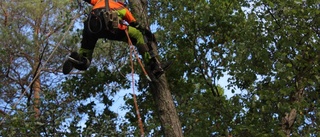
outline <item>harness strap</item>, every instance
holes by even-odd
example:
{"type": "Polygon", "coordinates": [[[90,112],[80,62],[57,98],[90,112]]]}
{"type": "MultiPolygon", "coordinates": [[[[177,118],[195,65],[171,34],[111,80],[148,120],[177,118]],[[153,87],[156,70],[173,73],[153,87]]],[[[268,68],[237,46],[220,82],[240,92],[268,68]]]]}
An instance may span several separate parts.
{"type": "Polygon", "coordinates": [[[105,25],[107,29],[108,30],[109,30],[109,26],[110,16],[109,17],[110,14],[109,9],[110,11],[109,4],[109,0],[105,0],[105,11],[102,12],[102,15],[104,19],[105,25]]]}
{"type": "Polygon", "coordinates": [[[105,0],[105,10],[108,11],[109,11],[109,0],[105,0]]]}
{"type": "Polygon", "coordinates": [[[115,11],[111,11],[110,8],[109,4],[109,0],[105,0],[105,11],[102,12],[102,15],[104,19],[106,28],[107,30],[111,30],[115,28],[118,28],[119,21],[118,17],[118,13],[115,11]]]}

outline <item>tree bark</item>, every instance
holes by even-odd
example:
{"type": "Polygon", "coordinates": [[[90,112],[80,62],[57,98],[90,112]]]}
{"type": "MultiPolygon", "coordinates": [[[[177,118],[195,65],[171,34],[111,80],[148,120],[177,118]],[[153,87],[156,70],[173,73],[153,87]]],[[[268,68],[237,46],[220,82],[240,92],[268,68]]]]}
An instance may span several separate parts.
{"type": "Polygon", "coordinates": [[[33,84],[33,88],[32,86],[34,93],[34,104],[35,118],[39,118],[40,114],[40,90],[41,92],[40,85],[40,81],[39,77],[36,77],[34,82],[33,84]]]}
{"type": "Polygon", "coordinates": [[[40,51],[41,47],[40,40],[38,39],[39,37],[41,25],[41,22],[42,18],[40,17],[35,20],[36,21],[35,24],[34,29],[35,27],[35,38],[34,36],[36,48],[35,52],[33,68],[34,79],[32,84],[32,88],[34,97],[34,101],[33,106],[35,113],[35,117],[36,119],[40,117],[40,90],[41,92],[40,83],[40,73],[39,71],[41,59],[40,54],[41,54],[40,51]]]}
{"type": "MultiPolygon", "coordinates": [[[[176,110],[170,90],[168,84],[166,77],[163,74],[160,78],[156,79],[152,74],[150,70],[146,67],[148,75],[154,80],[150,83],[150,88],[154,99],[157,106],[159,116],[164,136],[169,137],[183,137],[182,129],[179,117],[176,110]]],[[[149,25],[147,21],[147,0],[129,0],[131,8],[132,13],[137,16],[138,16],[139,23],[143,25],[144,26],[149,27],[149,25]]],[[[157,44],[154,42],[152,45],[154,51],[157,53],[157,44]]]]}
{"type": "Polygon", "coordinates": [[[172,97],[171,93],[169,89],[167,81],[165,75],[164,75],[160,77],[158,81],[154,82],[153,81],[150,85],[153,97],[156,103],[158,109],[158,113],[163,131],[165,136],[168,137],[183,137],[182,130],[179,117],[176,110],[172,97]]]}
{"type": "MultiPolygon", "coordinates": [[[[292,128],[296,120],[297,115],[297,111],[294,107],[293,109],[291,109],[290,113],[286,113],[284,117],[282,119],[282,129],[285,133],[287,137],[288,137],[292,136],[290,135],[292,131],[292,128]]],[[[302,100],[304,92],[303,88],[301,88],[295,92],[291,97],[292,104],[293,103],[300,103],[301,99],[302,100]]],[[[301,82],[302,81],[298,81],[300,85],[301,82]]]]}
{"type": "Polygon", "coordinates": [[[286,113],[285,115],[282,119],[282,128],[285,133],[287,137],[290,137],[291,132],[292,128],[293,125],[296,119],[297,112],[296,109],[291,109],[290,113],[286,113]]]}

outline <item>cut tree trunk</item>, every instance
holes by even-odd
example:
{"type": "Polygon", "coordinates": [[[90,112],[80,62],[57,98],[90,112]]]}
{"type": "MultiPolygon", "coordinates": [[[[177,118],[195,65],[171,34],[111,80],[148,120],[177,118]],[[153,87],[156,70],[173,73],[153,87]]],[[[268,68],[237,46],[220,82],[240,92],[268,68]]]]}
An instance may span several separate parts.
{"type": "Polygon", "coordinates": [[[163,74],[156,82],[152,82],[151,87],[152,94],[157,106],[158,112],[163,132],[166,137],[183,137],[182,130],[178,114],[177,113],[176,108],[173,101],[171,93],[169,89],[167,81],[165,76],[163,74]]]}
{"type": "MultiPolygon", "coordinates": [[[[159,78],[155,80],[153,79],[155,79],[152,75],[151,71],[146,67],[148,74],[153,80],[150,84],[150,89],[153,96],[154,100],[155,101],[163,132],[165,137],[183,137],[182,129],[179,117],[174,104],[173,98],[170,91],[166,77],[163,75],[159,78]]],[[[147,0],[129,0],[132,11],[133,14],[138,17],[137,20],[139,20],[138,22],[145,26],[149,27],[149,24],[147,22],[147,0]]],[[[153,49],[157,55],[157,45],[155,41],[152,45],[153,49]]]]}

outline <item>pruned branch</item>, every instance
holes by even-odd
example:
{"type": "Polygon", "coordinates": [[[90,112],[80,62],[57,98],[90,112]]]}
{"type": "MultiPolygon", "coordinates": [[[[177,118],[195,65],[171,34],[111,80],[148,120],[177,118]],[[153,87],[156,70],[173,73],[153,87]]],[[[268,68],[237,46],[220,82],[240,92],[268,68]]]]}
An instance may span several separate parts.
{"type": "Polygon", "coordinates": [[[286,112],[285,117],[282,118],[282,128],[288,137],[290,136],[291,130],[295,121],[296,121],[297,111],[296,109],[292,109],[289,114],[288,112],[287,114],[286,112]]]}

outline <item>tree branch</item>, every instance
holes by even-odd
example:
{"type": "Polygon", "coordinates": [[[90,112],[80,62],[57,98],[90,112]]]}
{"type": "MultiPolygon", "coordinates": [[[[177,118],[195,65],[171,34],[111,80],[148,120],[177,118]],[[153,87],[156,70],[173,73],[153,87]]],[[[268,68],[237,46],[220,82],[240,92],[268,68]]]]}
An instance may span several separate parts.
{"type": "Polygon", "coordinates": [[[5,111],[1,110],[0,110],[0,114],[4,116],[7,116],[9,114],[5,113],[5,111]]]}

